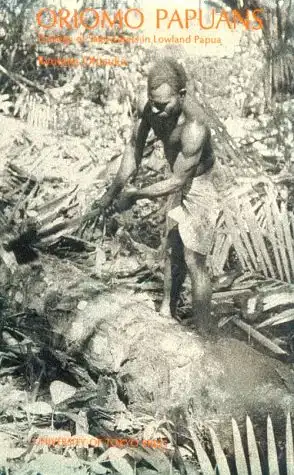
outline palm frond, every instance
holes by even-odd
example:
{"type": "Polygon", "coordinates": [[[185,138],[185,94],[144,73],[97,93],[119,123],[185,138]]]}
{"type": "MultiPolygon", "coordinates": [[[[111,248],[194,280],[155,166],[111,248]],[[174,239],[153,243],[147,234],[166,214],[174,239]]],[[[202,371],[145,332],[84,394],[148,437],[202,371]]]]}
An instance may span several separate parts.
{"type": "Polygon", "coordinates": [[[238,147],[201,92],[195,82],[195,89],[194,93],[199,106],[199,115],[203,114],[212,131],[214,153],[219,164],[219,175],[214,182],[220,198],[221,214],[217,224],[214,242],[211,252],[210,261],[211,270],[214,275],[223,273],[232,245],[244,271],[260,272],[266,277],[288,282],[291,282],[294,277],[294,219],[287,209],[287,204],[279,195],[278,185],[265,175],[263,162],[261,157],[244,154],[238,147]]]}
{"type": "Polygon", "coordinates": [[[288,309],[284,311],[267,319],[257,326],[257,328],[262,328],[268,326],[275,326],[280,325],[284,323],[288,323],[294,320],[294,310],[292,309],[288,309]]]}
{"type": "MultiPolygon", "coordinates": [[[[280,471],[277,445],[275,439],[271,416],[268,416],[267,423],[267,454],[265,466],[262,467],[257,441],[255,436],[251,419],[247,415],[246,422],[247,442],[248,452],[245,450],[238,425],[236,421],[232,418],[232,426],[234,445],[234,458],[236,471],[232,472],[241,475],[246,475],[249,473],[252,475],[261,475],[266,472],[269,475],[279,475],[280,471]]],[[[192,429],[191,435],[202,474],[210,474],[217,473],[220,475],[231,475],[228,461],[223,451],[219,440],[214,430],[210,429],[211,440],[216,463],[213,469],[209,458],[192,429]]],[[[290,413],[287,417],[285,440],[286,468],[285,475],[294,475],[294,463],[293,440],[291,420],[290,413]]]]}
{"type": "Polygon", "coordinates": [[[248,475],[248,470],[244,451],[241,437],[239,429],[237,424],[235,420],[233,419],[232,418],[233,438],[234,442],[235,460],[237,470],[238,474],[241,474],[248,475]]]}
{"type": "Polygon", "coordinates": [[[247,437],[248,451],[250,467],[251,475],[262,475],[262,472],[258,450],[255,436],[251,420],[247,415],[246,421],[247,437]]]}
{"type": "Polygon", "coordinates": [[[287,416],[286,431],[286,451],[287,469],[288,475],[294,475],[294,459],[293,442],[293,438],[290,413],[289,415],[289,412],[287,416]]]}
{"type": "Polygon", "coordinates": [[[272,422],[270,416],[268,416],[267,423],[267,441],[268,463],[268,471],[269,475],[278,475],[280,474],[277,454],[275,438],[273,428],[272,422]]]}
{"type": "Polygon", "coordinates": [[[211,267],[213,272],[222,273],[230,251],[230,241],[233,246],[244,271],[259,272],[266,277],[291,283],[294,277],[294,239],[293,216],[287,209],[287,203],[281,200],[275,184],[261,178],[258,186],[258,180],[251,179],[251,186],[246,182],[248,178],[244,177],[242,186],[242,178],[238,178],[238,183],[230,187],[228,192],[221,193],[222,219],[218,221],[214,244],[211,254],[211,267]]]}
{"type": "Polygon", "coordinates": [[[230,475],[230,471],[226,457],[221,447],[221,445],[214,430],[211,427],[210,432],[211,438],[214,451],[215,458],[216,460],[216,464],[218,471],[221,475],[230,475]]]}
{"type": "Polygon", "coordinates": [[[191,436],[196,454],[203,474],[210,475],[215,475],[215,473],[211,463],[208,456],[206,452],[202,446],[196,434],[190,426],[190,430],[191,436]]]}

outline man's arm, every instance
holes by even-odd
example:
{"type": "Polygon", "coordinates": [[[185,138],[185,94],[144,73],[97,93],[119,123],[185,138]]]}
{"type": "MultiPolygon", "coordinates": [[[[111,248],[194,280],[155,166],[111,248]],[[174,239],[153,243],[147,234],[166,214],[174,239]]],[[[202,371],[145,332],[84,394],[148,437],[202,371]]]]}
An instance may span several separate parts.
{"type": "Polygon", "coordinates": [[[196,169],[199,163],[201,156],[203,145],[207,135],[207,131],[205,127],[192,122],[185,127],[182,134],[182,151],[178,156],[175,162],[172,176],[168,179],[136,191],[130,191],[137,199],[146,198],[152,198],[164,196],[176,192],[182,188],[190,177],[195,175],[196,169]]]}
{"type": "Polygon", "coordinates": [[[142,118],[138,120],[134,128],[131,139],[125,148],[119,169],[111,185],[107,191],[99,201],[99,205],[103,208],[109,207],[117,196],[121,191],[128,180],[135,172],[138,168],[142,160],[145,143],[150,129],[148,118],[145,107],[142,118]]]}

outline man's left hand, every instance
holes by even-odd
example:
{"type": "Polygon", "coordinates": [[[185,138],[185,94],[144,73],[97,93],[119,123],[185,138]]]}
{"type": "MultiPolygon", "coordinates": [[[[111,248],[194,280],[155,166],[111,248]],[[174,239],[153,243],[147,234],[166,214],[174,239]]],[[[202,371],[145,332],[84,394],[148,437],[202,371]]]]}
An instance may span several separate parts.
{"type": "Polygon", "coordinates": [[[114,205],[115,209],[119,212],[122,212],[129,209],[130,208],[135,204],[138,198],[137,191],[135,188],[131,188],[120,195],[117,201],[114,205]]]}

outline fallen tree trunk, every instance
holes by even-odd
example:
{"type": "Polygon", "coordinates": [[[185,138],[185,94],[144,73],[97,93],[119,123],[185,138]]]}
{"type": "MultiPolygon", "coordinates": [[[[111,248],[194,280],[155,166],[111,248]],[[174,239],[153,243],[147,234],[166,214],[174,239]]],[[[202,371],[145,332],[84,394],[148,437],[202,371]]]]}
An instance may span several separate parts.
{"type": "MultiPolygon", "coordinates": [[[[291,381],[292,373],[288,366],[279,361],[259,353],[246,343],[232,338],[222,338],[215,342],[202,339],[193,331],[174,320],[163,319],[155,310],[153,301],[146,292],[138,293],[127,290],[114,281],[111,291],[106,291],[106,286],[99,280],[91,278],[68,262],[64,263],[56,258],[42,257],[37,266],[32,264],[20,267],[11,282],[10,307],[15,312],[26,312],[31,315],[35,312],[49,324],[53,338],[49,343],[50,348],[60,349],[82,361],[89,374],[110,378],[114,389],[118,411],[127,406],[134,413],[151,414],[160,418],[166,417],[174,422],[178,431],[185,429],[184,413],[191,408],[195,425],[212,426],[221,437],[223,446],[231,446],[231,431],[230,426],[232,416],[236,419],[241,428],[245,428],[246,413],[252,416],[257,424],[264,428],[267,414],[271,413],[274,423],[282,428],[285,413],[294,402],[294,396],[289,391],[279,373],[291,381]]],[[[36,325],[30,320],[31,331],[36,333],[36,325]]],[[[113,404],[113,394],[111,402],[106,400],[105,404],[113,404]]]]}

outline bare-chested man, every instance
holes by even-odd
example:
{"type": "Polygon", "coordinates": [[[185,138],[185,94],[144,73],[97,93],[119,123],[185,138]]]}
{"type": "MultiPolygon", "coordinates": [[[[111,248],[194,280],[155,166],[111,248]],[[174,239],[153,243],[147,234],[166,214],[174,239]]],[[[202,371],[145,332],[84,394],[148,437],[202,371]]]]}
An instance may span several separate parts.
{"type": "Polygon", "coordinates": [[[183,67],[170,57],[157,62],[150,71],[148,77],[148,101],[138,112],[139,119],[130,142],[126,147],[119,170],[111,186],[99,203],[104,207],[108,207],[121,191],[129,178],[135,173],[141,162],[145,144],[150,128],[163,143],[165,155],[169,163],[171,171],[170,178],[142,189],[129,189],[121,195],[120,203],[126,202],[133,203],[142,198],[152,199],[163,196],[172,195],[167,227],[167,254],[169,262],[165,271],[164,297],[160,312],[166,316],[170,316],[175,312],[176,304],[184,277],[186,267],[191,278],[193,322],[201,331],[209,331],[213,324],[211,320],[211,285],[207,269],[206,258],[211,246],[213,233],[217,216],[217,200],[211,178],[211,173],[214,167],[214,159],[211,147],[210,132],[205,122],[200,108],[192,97],[186,91],[187,77],[183,67]]]}

